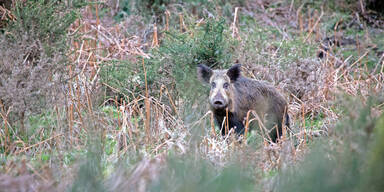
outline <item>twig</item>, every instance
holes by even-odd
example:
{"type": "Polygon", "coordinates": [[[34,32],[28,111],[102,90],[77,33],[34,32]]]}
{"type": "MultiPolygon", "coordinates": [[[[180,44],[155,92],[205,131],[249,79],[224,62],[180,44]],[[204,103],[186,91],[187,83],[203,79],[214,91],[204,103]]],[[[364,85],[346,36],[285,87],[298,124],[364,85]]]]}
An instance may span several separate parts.
{"type": "Polygon", "coordinates": [[[158,39],[157,26],[155,22],[153,29],[153,38],[151,47],[154,48],[159,47],[158,39]]]}
{"type": "MultiPolygon", "coordinates": [[[[350,69],[355,65],[366,56],[367,56],[367,54],[371,51],[369,50],[367,51],[357,60],[352,64],[349,66],[349,70],[350,69]]],[[[347,70],[346,70],[338,77],[337,78],[335,81],[337,81],[349,71],[347,70]]]]}
{"type": "Polygon", "coordinates": [[[37,143],[24,148],[20,151],[15,152],[14,155],[17,155],[26,151],[32,148],[40,145],[44,143],[57,137],[65,135],[62,133],[57,135],[56,135],[42,141],[37,143]]]}
{"type": "Polygon", "coordinates": [[[238,37],[236,38],[239,40],[241,40],[241,37],[239,35],[239,31],[237,27],[236,26],[237,17],[238,9],[240,7],[236,7],[235,10],[234,16],[233,23],[232,23],[230,28],[232,29],[232,38],[238,37]]]}
{"type": "Polygon", "coordinates": [[[309,33],[304,40],[305,43],[311,35],[313,31],[319,23],[324,14],[323,10],[322,8],[321,14],[318,18],[317,20],[310,30],[309,33]]]}
{"type": "Polygon", "coordinates": [[[145,83],[145,101],[144,99],[145,105],[146,114],[145,123],[145,128],[147,137],[147,141],[151,140],[150,139],[150,107],[149,96],[147,80],[146,67],[145,69],[144,56],[142,59],[142,64],[144,73],[145,83]]]}

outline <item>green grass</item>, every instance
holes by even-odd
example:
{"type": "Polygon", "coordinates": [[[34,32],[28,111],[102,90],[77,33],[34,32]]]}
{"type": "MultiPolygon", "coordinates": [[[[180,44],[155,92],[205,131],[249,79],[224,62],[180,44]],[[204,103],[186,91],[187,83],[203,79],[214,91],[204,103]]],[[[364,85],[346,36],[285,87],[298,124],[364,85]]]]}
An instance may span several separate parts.
{"type": "Polygon", "coordinates": [[[162,171],[159,176],[159,180],[154,182],[151,187],[150,191],[219,191],[254,191],[254,181],[250,170],[243,169],[239,166],[235,164],[230,165],[223,168],[217,168],[210,162],[199,157],[189,156],[174,157],[170,156],[168,159],[167,168],[162,171]]]}

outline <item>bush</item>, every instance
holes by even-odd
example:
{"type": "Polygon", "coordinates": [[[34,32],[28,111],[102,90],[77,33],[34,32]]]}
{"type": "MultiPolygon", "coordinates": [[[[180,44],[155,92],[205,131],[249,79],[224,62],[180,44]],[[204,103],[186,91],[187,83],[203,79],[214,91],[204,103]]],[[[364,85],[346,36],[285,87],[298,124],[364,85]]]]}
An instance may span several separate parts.
{"type": "Polygon", "coordinates": [[[314,148],[298,167],[294,167],[283,171],[278,180],[276,191],[345,191],[383,191],[384,187],[381,182],[383,178],[383,167],[381,162],[384,160],[384,146],[382,141],[384,126],[384,115],[378,121],[372,117],[371,112],[372,100],[369,100],[367,106],[361,107],[350,112],[349,116],[337,126],[337,130],[331,138],[313,144],[314,148]]]}
{"type": "Polygon", "coordinates": [[[218,191],[223,192],[228,191],[253,191],[255,188],[255,184],[252,175],[252,171],[240,167],[242,166],[237,164],[229,165],[221,169],[217,169],[213,164],[206,160],[198,157],[189,156],[175,157],[170,156],[167,162],[167,167],[162,170],[158,178],[158,180],[153,182],[149,191],[218,191]]]}
{"type": "Polygon", "coordinates": [[[11,114],[10,119],[12,123],[16,120],[20,120],[22,133],[24,130],[24,117],[31,113],[39,113],[43,109],[47,107],[53,97],[58,95],[58,90],[65,74],[65,68],[69,63],[65,54],[67,53],[67,32],[70,25],[74,22],[77,17],[75,6],[79,5],[80,1],[76,0],[69,3],[60,2],[53,0],[40,0],[38,1],[32,1],[18,2],[12,11],[16,17],[16,21],[11,23],[4,29],[5,33],[0,35],[0,95],[1,101],[6,110],[11,109],[11,114]]]}
{"type": "Polygon", "coordinates": [[[126,61],[120,60],[113,61],[104,63],[101,67],[100,76],[100,81],[103,85],[107,85],[111,87],[104,86],[105,97],[114,99],[117,95],[119,99],[125,96],[131,96],[131,92],[137,93],[135,92],[140,92],[140,85],[143,85],[139,76],[135,74],[134,70],[134,64],[126,61]]]}
{"type": "MultiPolygon", "coordinates": [[[[223,20],[207,19],[207,23],[200,27],[191,28],[191,31],[182,33],[175,29],[165,33],[160,47],[150,50],[150,55],[152,55],[151,59],[145,59],[145,63],[150,94],[154,96],[158,94],[162,85],[165,85],[171,93],[173,98],[177,99],[181,98],[187,103],[191,103],[197,99],[201,99],[201,96],[206,94],[200,83],[197,79],[196,72],[197,65],[202,63],[217,68],[223,68],[231,65],[233,49],[236,44],[235,40],[232,40],[227,33],[228,27],[223,20]]],[[[139,58],[137,63],[133,63],[124,61],[116,61],[105,63],[102,67],[100,75],[101,81],[113,87],[115,91],[111,91],[107,86],[105,91],[107,98],[124,95],[131,96],[131,92],[144,95],[145,86],[143,86],[145,81],[143,68],[139,58]]]]}
{"type": "Polygon", "coordinates": [[[223,20],[208,19],[205,25],[191,30],[191,33],[182,33],[175,31],[167,32],[159,49],[152,51],[153,58],[147,61],[148,71],[148,76],[151,83],[160,83],[170,87],[175,86],[176,91],[174,94],[181,97],[181,98],[193,101],[194,98],[198,98],[198,93],[203,92],[201,89],[201,83],[197,82],[196,73],[196,68],[198,64],[205,64],[217,68],[227,67],[231,65],[235,41],[231,39],[227,33],[228,27],[223,20]]]}

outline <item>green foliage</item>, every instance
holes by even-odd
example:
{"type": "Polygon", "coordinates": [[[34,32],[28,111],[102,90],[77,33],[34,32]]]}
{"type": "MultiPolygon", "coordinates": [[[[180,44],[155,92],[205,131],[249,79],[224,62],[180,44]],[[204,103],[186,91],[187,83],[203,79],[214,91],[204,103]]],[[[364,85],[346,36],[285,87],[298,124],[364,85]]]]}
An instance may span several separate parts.
{"type": "Polygon", "coordinates": [[[136,0],[135,2],[137,10],[140,12],[146,14],[144,13],[148,13],[149,10],[152,14],[150,15],[154,15],[158,16],[160,14],[164,13],[166,9],[166,6],[171,3],[171,0],[136,0]]]}
{"type": "Polygon", "coordinates": [[[235,41],[230,38],[226,31],[228,27],[223,20],[208,19],[206,24],[201,27],[197,27],[190,32],[193,34],[187,33],[181,33],[175,30],[167,33],[162,42],[162,44],[157,50],[153,50],[153,58],[147,61],[149,82],[152,83],[156,82],[169,86],[176,85],[177,96],[178,95],[185,99],[192,100],[194,98],[198,98],[199,93],[203,92],[201,88],[200,82],[197,82],[196,73],[196,68],[198,64],[204,64],[220,68],[230,66],[231,62],[235,41]]]}
{"type": "Polygon", "coordinates": [[[140,15],[146,18],[146,23],[150,20],[153,21],[155,15],[156,22],[160,23],[163,22],[164,24],[164,14],[167,9],[175,9],[178,11],[187,12],[191,12],[196,15],[200,17],[206,17],[210,14],[216,15],[220,15],[228,19],[232,18],[233,7],[237,6],[242,7],[246,5],[246,0],[229,0],[231,1],[223,0],[185,0],[181,1],[177,0],[120,0],[120,8],[115,18],[118,21],[130,15],[140,15]]]}
{"type": "MultiPolygon", "coordinates": [[[[100,139],[101,135],[95,132],[94,131],[94,135],[90,134],[89,137],[88,149],[85,160],[80,167],[76,176],[75,182],[73,184],[71,191],[75,192],[78,191],[82,191],[97,192],[106,191],[104,186],[102,182],[104,178],[103,175],[103,156],[102,143],[100,139]]],[[[91,128],[97,128],[95,127],[88,127],[91,128]]]]}
{"type": "Polygon", "coordinates": [[[83,1],[79,0],[69,1],[66,3],[53,0],[40,0],[38,1],[16,1],[16,5],[12,11],[17,20],[9,23],[4,29],[5,33],[0,35],[0,76],[0,98],[6,109],[12,108],[9,119],[12,123],[17,120],[20,120],[20,132],[25,132],[24,127],[24,118],[31,113],[39,113],[48,106],[52,98],[58,95],[58,87],[62,85],[62,80],[66,74],[65,72],[66,66],[70,64],[67,59],[66,53],[67,53],[68,28],[76,20],[78,8],[74,6],[83,1]]]}
{"type": "MultiPolygon", "coordinates": [[[[181,33],[175,29],[165,33],[159,48],[151,50],[151,59],[145,59],[145,64],[150,94],[155,95],[159,93],[161,85],[165,85],[171,91],[172,97],[176,99],[181,98],[186,99],[186,104],[191,104],[196,100],[201,99],[201,96],[206,94],[205,90],[197,80],[196,71],[197,64],[201,63],[220,68],[231,66],[232,54],[236,45],[236,41],[231,39],[227,33],[228,27],[223,20],[208,19],[205,25],[191,29],[190,33],[181,33]]],[[[132,63],[125,61],[113,61],[104,63],[101,68],[100,75],[101,82],[112,87],[105,87],[105,93],[108,98],[113,98],[117,95],[126,99],[134,94],[144,94],[145,87],[144,86],[145,79],[143,69],[140,61],[137,63],[132,63]]]]}
{"type": "Polygon", "coordinates": [[[125,18],[130,15],[135,14],[140,15],[144,17],[148,20],[151,16],[155,16],[159,19],[161,15],[163,15],[166,10],[167,5],[171,4],[172,0],[121,0],[119,3],[119,8],[120,8],[118,12],[115,16],[115,20],[119,21],[125,18]]]}
{"type": "MultiPolygon", "coordinates": [[[[17,129],[10,127],[10,133],[9,131],[10,140],[13,141],[21,139],[23,142],[28,143],[38,143],[43,140],[47,139],[52,136],[52,133],[54,129],[57,125],[57,118],[56,114],[52,111],[48,110],[44,110],[41,114],[35,114],[31,115],[26,118],[26,123],[25,125],[26,131],[24,135],[19,135],[17,131],[19,131],[17,129]]],[[[0,145],[0,153],[6,152],[5,151],[4,145],[0,145]]],[[[18,147],[23,147],[22,143],[19,143],[18,147]]]]}
{"type": "Polygon", "coordinates": [[[204,28],[204,34],[201,39],[197,40],[196,54],[195,61],[197,63],[203,63],[211,67],[222,64],[228,64],[229,59],[230,55],[225,49],[225,45],[223,40],[224,36],[223,34],[224,30],[225,22],[222,18],[220,21],[215,21],[215,22],[211,20],[207,22],[204,28]]]}
{"type": "Polygon", "coordinates": [[[117,21],[121,21],[119,20],[123,19],[132,14],[131,1],[132,0],[123,0],[118,3],[120,3],[119,5],[120,9],[117,14],[116,14],[114,18],[117,21]]]}
{"type": "Polygon", "coordinates": [[[364,175],[363,181],[364,185],[363,185],[362,189],[369,191],[384,191],[384,184],[382,181],[384,177],[384,164],[382,163],[384,160],[384,139],[383,141],[384,135],[384,113],[379,120],[378,120],[374,129],[374,138],[371,146],[367,156],[366,164],[368,168],[365,170],[364,175]]]}
{"type": "Polygon", "coordinates": [[[335,191],[382,191],[384,187],[381,183],[384,169],[381,162],[384,160],[384,146],[381,141],[383,126],[383,116],[379,122],[371,118],[370,110],[373,103],[370,101],[367,106],[361,107],[357,106],[358,110],[354,109],[349,117],[346,118],[344,122],[338,125],[338,132],[343,135],[342,146],[337,140],[342,137],[331,138],[314,143],[313,148],[308,156],[300,163],[300,167],[294,167],[283,171],[279,176],[279,183],[276,183],[278,191],[335,191]],[[371,133],[374,126],[374,134],[371,133]]]}
{"type": "Polygon", "coordinates": [[[304,42],[301,36],[288,33],[286,37],[277,29],[271,26],[264,26],[254,19],[242,15],[240,19],[240,29],[243,42],[242,47],[235,52],[235,57],[239,59],[241,63],[250,66],[257,64],[268,66],[276,65],[284,68],[288,66],[292,63],[296,63],[300,59],[313,57],[318,49],[318,44],[304,42]]]}
{"type": "Polygon", "coordinates": [[[101,70],[99,75],[101,83],[109,86],[103,86],[106,98],[110,98],[114,99],[115,96],[123,97],[126,96],[131,96],[132,92],[136,93],[140,93],[144,81],[141,81],[140,77],[135,74],[134,68],[134,64],[127,61],[121,60],[116,60],[108,62],[101,65],[101,70]]]}
{"type": "Polygon", "coordinates": [[[17,21],[10,24],[7,30],[11,33],[8,37],[18,42],[19,35],[25,35],[22,33],[27,33],[28,36],[41,41],[46,51],[52,54],[53,52],[59,50],[51,50],[52,48],[59,49],[66,48],[67,32],[69,27],[75,20],[78,16],[77,10],[74,6],[79,6],[82,1],[78,0],[70,1],[69,4],[73,6],[66,5],[65,3],[61,3],[54,0],[40,0],[36,1],[17,2],[14,12],[17,19],[17,21]]]}
{"type": "Polygon", "coordinates": [[[150,191],[183,191],[187,192],[202,191],[218,191],[222,192],[243,191],[254,191],[254,181],[247,171],[243,169],[238,165],[229,165],[223,168],[216,169],[214,165],[207,161],[198,157],[192,157],[188,156],[182,157],[171,157],[168,158],[167,168],[160,173],[159,179],[152,184],[150,191]]]}
{"type": "Polygon", "coordinates": [[[281,181],[277,191],[312,191],[316,192],[325,191],[350,191],[356,188],[356,184],[359,180],[359,167],[362,163],[360,158],[356,154],[350,153],[337,154],[333,151],[328,150],[324,147],[320,147],[322,145],[327,145],[324,143],[318,143],[317,145],[319,148],[313,149],[308,157],[304,159],[302,165],[301,163],[300,168],[287,171],[284,174],[280,175],[281,181]],[[328,157],[332,155],[332,159],[328,157]]]}

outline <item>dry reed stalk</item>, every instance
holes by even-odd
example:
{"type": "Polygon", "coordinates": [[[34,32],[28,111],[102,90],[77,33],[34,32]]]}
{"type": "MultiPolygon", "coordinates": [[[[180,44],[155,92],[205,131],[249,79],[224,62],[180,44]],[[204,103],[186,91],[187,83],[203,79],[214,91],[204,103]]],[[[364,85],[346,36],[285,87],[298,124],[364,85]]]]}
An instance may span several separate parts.
{"type": "Polygon", "coordinates": [[[305,109],[304,111],[305,107],[304,103],[302,103],[302,124],[304,136],[303,134],[304,143],[304,147],[306,143],[306,136],[305,121],[305,109]]]}
{"type": "Polygon", "coordinates": [[[155,117],[155,122],[154,120],[155,124],[155,138],[159,138],[160,127],[159,122],[160,114],[159,116],[160,111],[156,105],[154,105],[155,117]]]}
{"type": "MultiPolygon", "coordinates": [[[[83,52],[85,53],[81,56],[85,58],[86,54],[90,55],[87,50],[89,49],[89,44],[88,39],[87,41],[84,37],[82,40],[82,43],[83,45],[80,53],[83,52]]],[[[87,34],[88,30],[88,27],[89,23],[87,23],[83,22],[82,28],[81,30],[83,34],[87,34]]],[[[84,62],[84,63],[79,61],[78,65],[79,64],[83,64],[83,68],[86,68],[88,64],[88,62],[84,62]]],[[[84,59],[80,57],[79,57],[79,59],[84,59]]],[[[86,11],[85,11],[86,13],[88,12],[86,11]]],[[[81,67],[80,65],[79,67],[81,67]]],[[[87,8],[86,9],[87,11],[87,8]]]]}
{"type": "Polygon", "coordinates": [[[49,179],[44,177],[44,176],[34,169],[34,167],[28,163],[26,163],[26,165],[34,174],[35,175],[42,179],[45,183],[49,183],[49,179]]]}
{"type": "Polygon", "coordinates": [[[81,113],[81,105],[82,107],[81,100],[81,93],[80,88],[79,84],[80,85],[78,76],[76,76],[76,83],[77,87],[76,88],[77,104],[76,109],[80,119],[82,125],[80,129],[80,133],[83,130],[85,130],[85,127],[83,119],[81,113]]]}
{"type": "MultiPolygon", "coordinates": [[[[98,46],[98,42],[97,44],[98,36],[98,30],[95,30],[95,39],[93,41],[93,47],[94,51],[92,55],[93,55],[93,67],[91,77],[90,79],[94,78],[96,74],[96,72],[98,68],[97,64],[97,60],[96,55],[99,55],[97,54],[98,46]]],[[[96,4],[93,4],[95,9],[96,25],[96,27],[97,29],[100,24],[99,13],[98,7],[99,5],[98,3],[94,3],[96,4]]]]}
{"type": "Polygon", "coordinates": [[[199,123],[202,122],[203,118],[204,120],[210,113],[212,116],[212,112],[210,110],[205,114],[200,118],[200,119],[189,125],[186,127],[193,127],[199,123]]]}
{"type": "MultiPolygon", "coordinates": [[[[134,101],[134,103],[132,107],[133,109],[131,110],[137,114],[135,115],[140,115],[138,116],[142,115],[140,114],[141,112],[138,108],[139,105],[138,102],[140,100],[134,97],[133,103],[134,101]]],[[[138,121],[135,121],[135,130],[138,130],[139,124],[138,126],[138,121]]]]}
{"type": "Polygon", "coordinates": [[[165,12],[166,19],[166,23],[165,30],[168,31],[169,31],[169,21],[170,13],[167,9],[165,12]]]}
{"type": "MultiPolygon", "coordinates": [[[[381,68],[380,72],[383,77],[384,75],[384,59],[383,59],[381,68]]],[[[384,57],[384,54],[383,55],[384,57]]]]}
{"type": "Polygon", "coordinates": [[[301,13],[299,13],[299,22],[300,34],[302,35],[304,30],[303,27],[303,18],[301,13]]]}
{"type": "Polygon", "coordinates": [[[9,10],[0,5],[0,12],[1,16],[0,20],[6,21],[10,20],[12,21],[16,21],[17,17],[12,14],[12,11],[9,10]]]}
{"type": "Polygon", "coordinates": [[[161,102],[163,93],[163,88],[164,90],[165,86],[163,83],[160,88],[159,97],[159,102],[161,102]]]}
{"type": "Polygon", "coordinates": [[[179,22],[180,28],[180,32],[183,32],[183,18],[181,12],[179,15],[179,22]]]}
{"type": "Polygon", "coordinates": [[[347,73],[349,68],[350,70],[353,66],[360,62],[360,60],[361,60],[366,56],[367,56],[370,51],[369,49],[368,51],[367,51],[352,64],[348,67],[348,69],[347,69],[338,77],[337,77],[336,81],[337,81],[347,73]]]}
{"type": "MultiPolygon", "coordinates": [[[[95,69],[95,65],[96,61],[94,52],[93,51],[95,48],[96,43],[94,42],[97,40],[93,39],[89,39],[86,45],[85,51],[87,51],[89,56],[89,58],[86,63],[91,69],[91,78],[95,75],[96,71],[95,69]]],[[[92,4],[91,4],[84,10],[86,10],[87,18],[93,18],[92,13],[92,4]]],[[[85,33],[89,33],[91,30],[91,24],[89,23],[85,23],[84,28],[85,26],[85,33]]]]}
{"type": "Polygon", "coordinates": [[[155,22],[153,29],[153,39],[152,41],[151,48],[154,48],[159,47],[158,38],[157,26],[155,22]]]}
{"type": "Polygon", "coordinates": [[[237,20],[238,11],[239,7],[236,7],[235,10],[234,16],[233,23],[232,23],[230,28],[232,29],[232,38],[236,38],[235,37],[239,40],[241,40],[241,37],[239,35],[239,31],[236,24],[237,20]]]}
{"type": "Polygon", "coordinates": [[[308,23],[307,26],[308,24],[308,29],[307,30],[311,29],[313,25],[313,19],[312,15],[310,11],[307,12],[308,23]]]}
{"type": "Polygon", "coordinates": [[[35,144],[31,145],[27,147],[24,147],[22,150],[18,151],[15,152],[14,155],[17,155],[26,151],[32,148],[40,145],[48,141],[56,138],[57,137],[65,135],[62,133],[57,135],[56,135],[46,139],[35,144]]]}
{"type": "Polygon", "coordinates": [[[249,119],[251,111],[248,111],[246,117],[245,129],[244,138],[244,142],[245,142],[247,137],[249,126],[250,120],[249,119]]]}
{"type": "MultiPolygon", "coordinates": [[[[125,104],[125,100],[123,104],[120,108],[119,108],[122,114],[123,123],[122,124],[121,128],[118,133],[119,136],[116,138],[122,137],[123,141],[123,150],[127,149],[127,143],[126,132],[127,134],[127,131],[131,141],[133,139],[131,130],[129,128],[128,117],[126,116],[125,109],[126,109],[125,104]]],[[[119,146],[121,142],[119,138],[119,146]]],[[[119,150],[120,152],[121,147],[120,145],[119,150]]]]}
{"type": "Polygon", "coordinates": [[[5,139],[6,141],[6,135],[3,136],[1,132],[0,133],[0,146],[4,146],[4,150],[5,154],[4,152],[5,155],[7,151],[7,145],[5,139]]]}
{"type": "Polygon", "coordinates": [[[361,11],[364,16],[365,14],[365,9],[364,4],[362,0],[359,0],[361,11]]]}
{"type": "Polygon", "coordinates": [[[164,86],[169,100],[170,100],[170,102],[173,108],[175,113],[177,114],[175,115],[178,115],[178,111],[170,94],[166,86],[164,86]]]}
{"type": "MultiPolygon", "coordinates": [[[[61,130],[61,115],[59,111],[59,106],[58,108],[57,103],[54,108],[54,109],[56,113],[57,129],[60,130],[61,130]]],[[[49,142],[50,147],[51,146],[53,146],[53,142],[55,141],[51,140],[49,142]]],[[[48,135],[52,135],[54,131],[53,130],[52,128],[51,131],[48,135]]]]}
{"type": "MultiPolygon", "coordinates": [[[[320,35],[321,37],[320,28],[321,23],[320,23],[318,24],[317,24],[315,28],[316,36],[315,37],[316,41],[320,41],[320,35]]],[[[318,12],[319,11],[315,10],[315,16],[318,17],[318,12]]]]}
{"type": "Polygon", "coordinates": [[[226,108],[226,113],[225,128],[225,135],[227,135],[229,131],[229,125],[228,112],[228,108],[226,108]]]}
{"type": "Polygon", "coordinates": [[[83,130],[85,130],[86,131],[84,123],[80,110],[79,106],[75,106],[76,111],[79,116],[79,118],[81,125],[79,133],[80,132],[83,130]]]}
{"type": "Polygon", "coordinates": [[[275,125],[274,128],[275,128],[277,133],[277,138],[278,136],[277,140],[280,140],[279,133],[280,133],[277,125],[275,125]]]}
{"type": "Polygon", "coordinates": [[[73,104],[70,104],[69,111],[69,133],[70,131],[69,136],[71,147],[72,145],[72,140],[73,134],[72,136],[73,132],[73,123],[74,119],[73,112],[73,104]]]}
{"type": "Polygon", "coordinates": [[[3,166],[4,172],[5,174],[9,174],[10,172],[11,171],[16,170],[16,166],[18,166],[13,162],[15,161],[11,161],[7,166],[3,166]]]}
{"type": "MultiPolygon", "coordinates": [[[[69,126],[69,129],[70,143],[72,147],[72,140],[73,134],[72,136],[73,130],[73,119],[74,115],[73,108],[73,104],[74,102],[72,94],[73,95],[72,79],[70,79],[69,82],[69,96],[71,103],[69,107],[68,114],[69,112],[69,118],[68,122],[69,126]]],[[[69,76],[71,77],[73,74],[72,70],[72,66],[69,66],[69,76]]]]}
{"type": "Polygon", "coordinates": [[[303,27],[303,19],[301,11],[304,5],[304,4],[305,3],[301,4],[299,8],[298,8],[296,12],[296,16],[298,19],[299,27],[301,36],[304,30],[303,27]]]}
{"type": "Polygon", "coordinates": [[[294,2],[294,0],[291,0],[290,7],[289,8],[289,12],[291,12],[293,8],[294,2]]]}
{"type": "MultiPolygon", "coordinates": [[[[323,10],[322,10],[320,15],[313,26],[311,27],[309,32],[305,39],[304,40],[305,43],[311,35],[316,26],[318,25],[320,21],[324,14],[323,10]]],[[[312,17],[311,18],[312,20],[312,17]]]]}
{"type": "Polygon", "coordinates": [[[149,96],[147,80],[146,68],[145,67],[144,58],[142,58],[142,65],[144,73],[145,81],[145,101],[144,99],[145,105],[146,116],[145,119],[145,126],[146,138],[147,142],[149,142],[151,138],[150,137],[150,107],[149,96]]]}
{"type": "Polygon", "coordinates": [[[310,132],[309,137],[310,135],[310,140],[313,141],[313,133],[312,135],[313,131],[313,126],[314,128],[313,123],[314,123],[313,119],[313,115],[312,113],[311,118],[310,132]]]}
{"type": "Polygon", "coordinates": [[[334,27],[334,35],[335,41],[334,46],[338,46],[336,45],[339,44],[339,39],[338,39],[339,37],[338,32],[338,28],[339,24],[343,22],[343,18],[341,18],[341,19],[337,21],[334,27]]]}
{"type": "Polygon", "coordinates": [[[3,120],[4,125],[5,137],[4,148],[5,146],[5,154],[7,154],[9,149],[8,142],[10,142],[10,136],[8,128],[8,116],[11,110],[11,106],[10,109],[9,107],[6,113],[5,111],[5,107],[0,98],[1,112],[0,114],[3,120]]]}
{"type": "Polygon", "coordinates": [[[283,141],[287,135],[286,118],[284,118],[288,112],[288,108],[286,107],[285,106],[284,113],[282,121],[282,135],[283,141]]]}
{"type": "MultiPolygon", "coordinates": [[[[258,127],[259,125],[260,132],[262,136],[264,141],[268,141],[271,142],[272,140],[270,136],[269,135],[269,134],[266,134],[268,138],[267,139],[264,133],[264,131],[267,133],[269,132],[264,125],[263,122],[260,117],[256,112],[257,111],[251,110],[252,114],[256,119],[258,122],[258,127]]],[[[265,144],[266,146],[266,142],[264,142],[265,144]]]]}
{"type": "MultiPolygon", "coordinates": [[[[361,55],[361,48],[360,43],[358,38],[358,34],[357,33],[355,37],[356,41],[356,46],[358,53],[359,58],[361,55]]],[[[361,62],[360,60],[360,64],[361,66],[361,62]]],[[[366,68],[365,68],[366,70],[368,69],[366,68]]]]}
{"type": "Polygon", "coordinates": [[[187,32],[187,29],[185,25],[182,13],[180,13],[179,16],[180,30],[181,33],[185,32],[186,30],[187,32]]]}
{"type": "MultiPolygon", "coordinates": [[[[78,51],[80,48],[80,46],[78,42],[74,39],[72,39],[71,42],[73,44],[74,48],[74,55],[73,62],[76,62],[76,58],[78,58],[78,57],[81,53],[82,52],[78,53],[80,51],[78,51]]],[[[78,28],[80,25],[80,19],[77,19],[74,23],[72,28],[78,28]]]]}
{"type": "Polygon", "coordinates": [[[211,111],[210,120],[211,129],[211,133],[216,139],[216,135],[214,123],[214,116],[212,112],[211,111]]]}
{"type": "MultiPolygon", "coordinates": [[[[117,111],[117,119],[119,130],[121,127],[120,112],[121,111],[117,110],[117,111]]],[[[116,95],[114,101],[116,109],[120,109],[119,108],[119,106],[117,97],[116,95]]]]}
{"type": "Polygon", "coordinates": [[[87,102],[88,107],[87,105],[87,107],[89,112],[92,116],[93,113],[93,110],[91,98],[89,93],[88,86],[87,87],[86,82],[84,82],[84,86],[87,102]]]}

